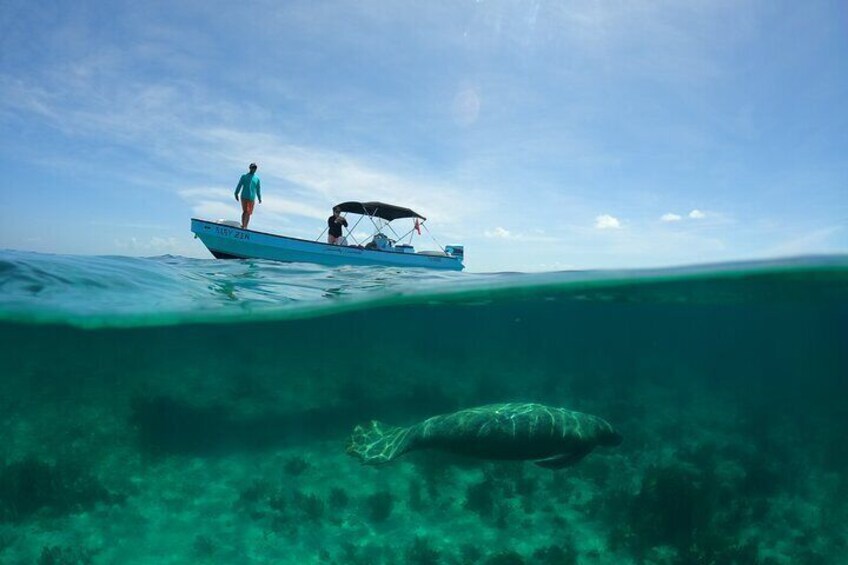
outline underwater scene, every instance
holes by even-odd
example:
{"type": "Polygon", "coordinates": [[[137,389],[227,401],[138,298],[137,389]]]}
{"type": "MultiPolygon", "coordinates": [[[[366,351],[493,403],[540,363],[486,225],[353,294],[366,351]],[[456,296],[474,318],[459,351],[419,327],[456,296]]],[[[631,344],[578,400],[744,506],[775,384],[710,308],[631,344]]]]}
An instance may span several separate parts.
{"type": "Polygon", "coordinates": [[[371,268],[342,268],[180,258],[77,257],[3,251],[0,259],[0,562],[51,564],[125,563],[530,564],[825,564],[846,562],[848,541],[848,256],[835,256],[654,270],[478,274],[371,268]]]}

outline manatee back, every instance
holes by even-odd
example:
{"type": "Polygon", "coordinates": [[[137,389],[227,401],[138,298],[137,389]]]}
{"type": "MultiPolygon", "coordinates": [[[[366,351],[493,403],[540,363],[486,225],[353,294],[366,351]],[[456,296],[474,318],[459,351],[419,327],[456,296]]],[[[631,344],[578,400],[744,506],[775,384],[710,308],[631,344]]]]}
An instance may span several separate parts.
{"type": "Polygon", "coordinates": [[[434,417],[414,427],[415,446],[420,448],[431,447],[471,456],[498,459],[529,459],[542,458],[576,448],[587,439],[578,432],[583,414],[532,403],[507,403],[490,405],[463,410],[455,413],[434,417]]]}
{"type": "Polygon", "coordinates": [[[556,458],[552,465],[571,464],[587,454],[597,445],[617,445],[622,439],[605,420],[598,417],[578,412],[531,403],[508,403],[483,406],[434,417],[407,428],[395,427],[376,422],[356,427],[348,443],[347,452],[367,464],[384,464],[411,450],[433,448],[469,456],[491,459],[519,460],[556,458]]]}

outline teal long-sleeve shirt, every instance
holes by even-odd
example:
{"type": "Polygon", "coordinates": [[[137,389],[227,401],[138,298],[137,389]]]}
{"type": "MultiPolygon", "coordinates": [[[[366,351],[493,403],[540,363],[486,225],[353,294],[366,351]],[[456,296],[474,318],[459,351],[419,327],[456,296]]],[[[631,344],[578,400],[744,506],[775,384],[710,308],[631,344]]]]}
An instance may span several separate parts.
{"type": "Polygon", "coordinates": [[[242,175],[235,189],[235,196],[238,198],[240,192],[243,188],[242,199],[247,200],[255,200],[258,198],[261,202],[261,197],[260,178],[254,173],[247,173],[242,175]]]}

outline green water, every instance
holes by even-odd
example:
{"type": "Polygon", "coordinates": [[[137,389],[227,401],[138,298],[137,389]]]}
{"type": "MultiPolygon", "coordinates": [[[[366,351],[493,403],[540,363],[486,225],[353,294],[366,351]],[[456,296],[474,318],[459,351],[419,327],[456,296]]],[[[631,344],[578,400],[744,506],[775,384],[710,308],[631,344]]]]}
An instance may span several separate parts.
{"type": "MultiPolygon", "coordinates": [[[[62,271],[49,257],[7,257],[5,289],[15,291],[0,302],[3,392],[0,398],[0,563],[839,563],[848,552],[848,404],[848,261],[838,258],[667,271],[430,279],[427,274],[374,271],[276,271],[261,264],[224,267],[251,275],[225,299],[209,280],[221,278],[215,262],[169,265],[183,278],[197,282],[196,295],[175,299],[179,284],[131,282],[126,298],[100,270],[91,304],[80,304],[78,277],[56,285],[31,273],[62,271]],[[590,413],[608,420],[625,438],[618,447],[601,447],[571,468],[553,472],[526,462],[483,461],[429,451],[414,452],[384,467],[363,466],[344,452],[353,425],[375,419],[402,426],[475,405],[528,400],[590,413]]],[[[81,279],[97,269],[84,262],[73,265],[81,279]]]]}

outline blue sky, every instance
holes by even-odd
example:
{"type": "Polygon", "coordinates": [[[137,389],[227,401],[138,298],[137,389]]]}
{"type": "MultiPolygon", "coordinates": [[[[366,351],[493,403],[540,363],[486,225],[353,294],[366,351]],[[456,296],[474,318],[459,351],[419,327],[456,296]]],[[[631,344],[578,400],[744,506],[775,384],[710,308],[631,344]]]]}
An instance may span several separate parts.
{"type": "Polygon", "coordinates": [[[643,267],[848,251],[848,5],[843,1],[567,1],[289,2],[49,2],[5,0],[0,7],[0,248],[66,253],[143,255],[174,254],[209,257],[189,231],[189,217],[237,219],[240,212],[231,192],[249,162],[258,162],[264,196],[250,227],[300,237],[317,238],[333,203],[346,200],[381,200],[409,206],[423,214],[440,243],[465,243],[468,268],[476,271],[643,267]]]}

